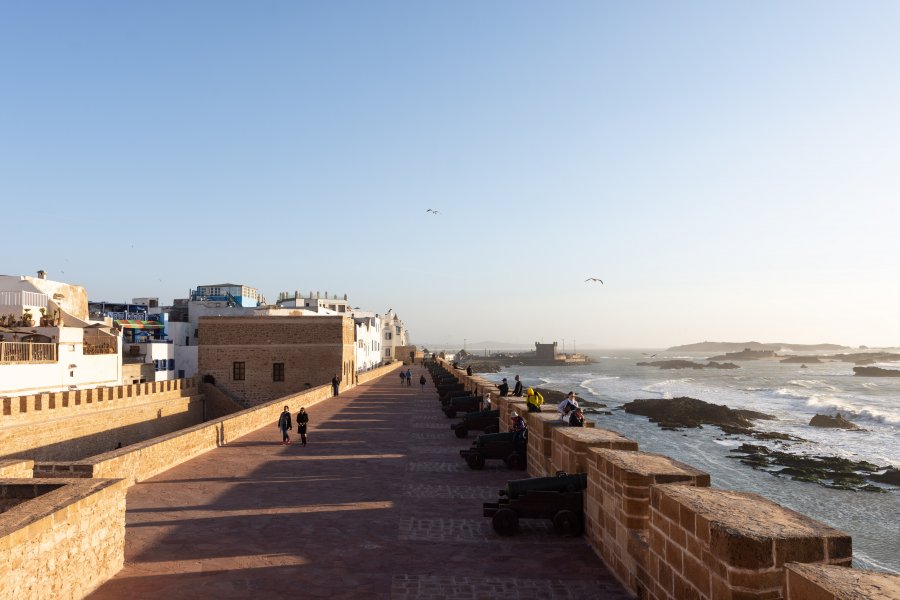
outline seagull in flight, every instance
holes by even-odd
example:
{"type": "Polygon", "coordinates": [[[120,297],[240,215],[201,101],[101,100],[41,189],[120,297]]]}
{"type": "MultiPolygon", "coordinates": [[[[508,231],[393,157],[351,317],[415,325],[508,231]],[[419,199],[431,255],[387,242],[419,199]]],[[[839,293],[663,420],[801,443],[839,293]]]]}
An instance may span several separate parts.
{"type": "Polygon", "coordinates": [[[585,280],[585,282],[598,282],[602,284],[604,283],[601,279],[594,277],[590,277],[585,280]]]}
{"type": "Polygon", "coordinates": [[[425,211],[428,213],[431,213],[438,216],[439,212],[437,209],[433,209],[429,208],[425,211]]]}

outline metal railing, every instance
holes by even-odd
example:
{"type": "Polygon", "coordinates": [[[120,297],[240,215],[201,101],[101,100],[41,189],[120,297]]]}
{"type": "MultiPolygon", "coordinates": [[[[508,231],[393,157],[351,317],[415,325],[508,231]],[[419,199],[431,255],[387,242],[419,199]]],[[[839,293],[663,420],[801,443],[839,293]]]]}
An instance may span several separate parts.
{"type": "Polygon", "coordinates": [[[83,342],[83,355],[94,355],[117,354],[118,350],[117,338],[106,337],[89,337],[85,336],[83,342]]]}
{"type": "Polygon", "coordinates": [[[57,344],[51,343],[7,342],[0,342],[0,363],[33,363],[56,362],[58,357],[57,348],[57,344]]]}

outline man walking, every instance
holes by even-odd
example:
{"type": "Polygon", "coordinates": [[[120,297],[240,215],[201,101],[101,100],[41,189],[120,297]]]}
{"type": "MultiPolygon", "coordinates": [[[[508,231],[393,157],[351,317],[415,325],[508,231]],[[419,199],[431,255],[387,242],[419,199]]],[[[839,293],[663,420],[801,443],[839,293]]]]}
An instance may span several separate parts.
{"type": "Polygon", "coordinates": [[[411,386],[412,373],[411,373],[410,369],[407,369],[405,379],[406,377],[407,387],[411,386]]]}
{"type": "Polygon", "coordinates": [[[335,374],[333,378],[331,383],[333,391],[333,396],[338,396],[339,392],[340,380],[336,374],[335,374]]]}
{"type": "Polygon", "coordinates": [[[281,430],[283,435],[282,445],[290,444],[290,439],[288,433],[288,431],[292,429],[291,415],[289,410],[289,406],[285,405],[283,411],[279,417],[278,426],[281,430]]]}

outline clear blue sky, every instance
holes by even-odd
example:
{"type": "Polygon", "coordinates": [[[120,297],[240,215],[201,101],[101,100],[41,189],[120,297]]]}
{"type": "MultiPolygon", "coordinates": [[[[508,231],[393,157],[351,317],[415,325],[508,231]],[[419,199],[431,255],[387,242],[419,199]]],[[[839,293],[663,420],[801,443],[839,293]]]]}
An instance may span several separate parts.
{"type": "Polygon", "coordinates": [[[0,194],[4,214],[0,274],[31,274],[45,268],[51,278],[84,285],[92,299],[115,301],[150,295],[167,302],[199,284],[233,282],[256,286],[272,301],[280,290],[348,292],[355,304],[381,311],[393,307],[408,324],[416,341],[575,339],[604,346],[658,346],[712,339],[900,345],[900,207],[900,3],[894,2],[247,2],[59,2],[0,3],[0,194]],[[604,286],[582,283],[589,275],[604,278],[604,286]]]}

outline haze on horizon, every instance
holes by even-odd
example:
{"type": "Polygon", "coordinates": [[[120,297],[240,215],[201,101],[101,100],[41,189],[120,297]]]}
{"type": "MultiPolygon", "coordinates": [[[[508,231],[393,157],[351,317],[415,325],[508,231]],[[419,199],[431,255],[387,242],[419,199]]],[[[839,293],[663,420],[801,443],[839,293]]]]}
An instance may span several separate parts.
{"type": "Polygon", "coordinates": [[[691,3],[536,2],[444,3],[157,2],[6,3],[0,23],[0,188],[5,218],[0,273],[19,275],[46,269],[50,278],[84,285],[93,300],[124,301],[137,296],[182,297],[195,285],[235,281],[259,288],[271,302],[282,290],[348,292],[354,306],[399,312],[416,341],[502,340],[521,344],[564,339],[605,347],[662,347],[708,340],[900,346],[900,248],[900,139],[899,4],[893,2],[691,3]]]}

